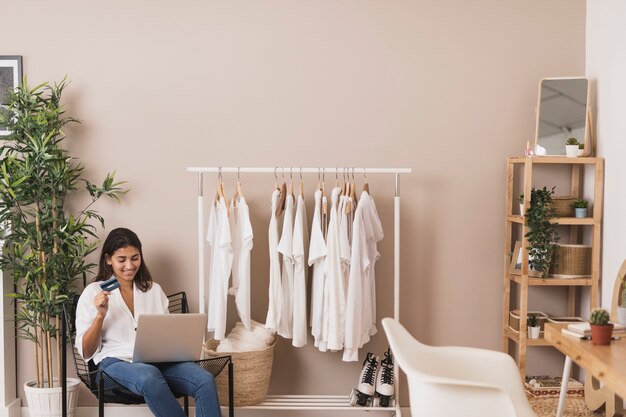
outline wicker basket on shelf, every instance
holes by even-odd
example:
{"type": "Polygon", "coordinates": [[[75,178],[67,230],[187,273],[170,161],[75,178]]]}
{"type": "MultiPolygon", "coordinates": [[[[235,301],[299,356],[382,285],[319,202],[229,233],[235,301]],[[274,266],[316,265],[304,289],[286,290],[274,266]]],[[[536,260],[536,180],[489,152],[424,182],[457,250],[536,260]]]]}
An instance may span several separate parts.
{"type": "Polygon", "coordinates": [[[563,244],[557,244],[554,257],[550,267],[549,276],[557,278],[578,278],[589,277],[591,274],[591,259],[592,249],[591,245],[563,244]]]}
{"type": "Polygon", "coordinates": [[[558,217],[573,217],[574,213],[574,209],[571,204],[577,199],[571,196],[553,196],[552,198],[553,204],[552,204],[555,211],[555,215],[558,217]]]}
{"type": "MultiPolygon", "coordinates": [[[[273,342],[267,348],[255,351],[241,352],[215,352],[220,341],[212,340],[207,341],[203,347],[203,351],[210,357],[214,357],[226,355],[231,355],[233,363],[234,385],[234,405],[237,407],[255,405],[262,403],[267,396],[273,361],[274,349],[276,342],[276,337],[273,342]]],[[[228,377],[227,373],[221,372],[216,379],[216,382],[220,404],[223,406],[229,405],[228,392],[228,377]]]]}

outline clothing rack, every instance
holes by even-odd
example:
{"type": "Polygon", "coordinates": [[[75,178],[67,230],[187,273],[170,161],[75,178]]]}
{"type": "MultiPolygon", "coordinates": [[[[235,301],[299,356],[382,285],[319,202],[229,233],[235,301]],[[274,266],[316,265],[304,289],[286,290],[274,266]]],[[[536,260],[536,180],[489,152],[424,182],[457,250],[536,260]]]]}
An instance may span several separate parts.
{"type": "MultiPolygon", "coordinates": [[[[198,209],[198,275],[199,313],[205,313],[205,241],[204,237],[205,229],[205,214],[203,184],[203,175],[207,173],[221,174],[226,173],[267,173],[276,175],[291,174],[312,173],[320,175],[329,174],[382,174],[395,176],[394,211],[394,309],[394,319],[399,321],[400,277],[400,174],[411,174],[412,168],[395,168],[317,167],[313,168],[293,167],[187,167],[187,172],[197,173],[198,185],[197,205],[198,209]]],[[[401,417],[401,412],[399,404],[399,378],[398,367],[394,360],[395,391],[393,407],[373,407],[351,406],[346,395],[269,395],[264,403],[254,406],[243,407],[247,409],[304,410],[366,411],[386,411],[393,412],[396,417],[401,417]]]]}

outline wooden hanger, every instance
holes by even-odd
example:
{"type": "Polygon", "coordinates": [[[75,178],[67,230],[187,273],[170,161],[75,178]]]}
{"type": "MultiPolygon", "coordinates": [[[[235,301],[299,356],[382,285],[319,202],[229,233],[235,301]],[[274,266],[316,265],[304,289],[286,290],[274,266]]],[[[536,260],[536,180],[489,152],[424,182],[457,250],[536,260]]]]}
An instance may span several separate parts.
{"type": "Polygon", "coordinates": [[[356,209],[357,202],[355,199],[355,189],[354,172],[352,172],[352,176],[348,186],[349,187],[348,196],[349,194],[349,199],[347,200],[346,207],[346,213],[349,214],[354,210],[356,209]]]}
{"type": "Polygon", "coordinates": [[[223,179],[221,167],[219,167],[218,176],[218,180],[216,196],[216,200],[217,202],[220,198],[224,199],[225,204],[227,209],[227,211],[228,215],[230,211],[230,207],[227,199],[226,198],[223,179]]]}
{"type": "Polygon", "coordinates": [[[284,177],[284,171],[283,173],[283,182],[280,188],[280,193],[278,202],[276,210],[276,217],[280,217],[283,213],[284,211],[287,192],[286,185],[284,177]]]}
{"type": "Polygon", "coordinates": [[[299,194],[303,199],[304,197],[303,182],[302,169],[301,167],[300,170],[300,181],[299,190],[299,194]]]}
{"type": "Polygon", "coordinates": [[[238,166],[237,177],[236,190],[234,195],[233,198],[233,204],[237,204],[237,201],[239,197],[243,197],[242,186],[240,179],[240,170],[238,166]]]}
{"type": "Polygon", "coordinates": [[[365,168],[363,171],[365,181],[363,187],[363,191],[367,192],[368,194],[370,193],[369,186],[367,178],[365,168]]]}

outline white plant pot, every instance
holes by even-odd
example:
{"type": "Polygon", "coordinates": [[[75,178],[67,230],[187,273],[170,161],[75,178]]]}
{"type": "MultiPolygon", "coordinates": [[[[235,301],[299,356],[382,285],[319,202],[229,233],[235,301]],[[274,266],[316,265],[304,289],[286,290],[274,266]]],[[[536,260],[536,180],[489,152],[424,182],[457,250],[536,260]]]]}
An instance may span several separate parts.
{"type": "Polygon", "coordinates": [[[577,156],[580,157],[582,157],[584,153],[584,149],[580,149],[580,147],[577,152],[577,156]]]}
{"type": "MultiPolygon", "coordinates": [[[[59,385],[52,388],[36,388],[36,381],[32,380],[24,383],[24,390],[28,405],[29,417],[60,417],[62,406],[62,389],[59,385]]],[[[67,417],[74,417],[79,391],[80,380],[75,378],[67,378],[67,417]]]]}
{"type": "Polygon", "coordinates": [[[578,218],[586,218],[587,216],[587,208],[575,208],[575,217],[578,218]]]}
{"type": "Polygon", "coordinates": [[[626,307],[618,307],[617,310],[617,320],[618,322],[626,325],[626,307]]]}
{"type": "Polygon", "coordinates": [[[538,339],[540,336],[540,326],[535,326],[537,327],[528,327],[528,338],[531,339],[538,339]]]}
{"type": "Polygon", "coordinates": [[[566,145],[566,156],[569,157],[577,157],[579,148],[578,145],[566,145]]]}
{"type": "Polygon", "coordinates": [[[523,216],[525,215],[524,206],[524,204],[522,203],[519,204],[520,211],[520,215],[523,216]]]}

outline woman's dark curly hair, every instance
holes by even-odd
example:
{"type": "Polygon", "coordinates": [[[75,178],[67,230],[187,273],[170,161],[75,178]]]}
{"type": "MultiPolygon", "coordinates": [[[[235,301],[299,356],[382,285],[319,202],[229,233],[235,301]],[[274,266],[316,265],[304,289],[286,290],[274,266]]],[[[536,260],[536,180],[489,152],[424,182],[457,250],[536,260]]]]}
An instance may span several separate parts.
{"type": "Polygon", "coordinates": [[[100,257],[98,273],[94,281],[105,281],[113,276],[113,271],[111,266],[106,263],[107,257],[111,257],[119,249],[131,246],[138,249],[141,259],[141,264],[134,278],[134,283],[142,292],[146,292],[152,285],[152,278],[145,261],[142,251],[142,245],[137,235],[131,230],[124,228],[116,228],[109,233],[103,245],[100,257]]]}

